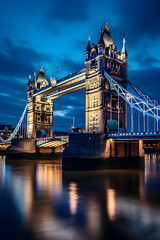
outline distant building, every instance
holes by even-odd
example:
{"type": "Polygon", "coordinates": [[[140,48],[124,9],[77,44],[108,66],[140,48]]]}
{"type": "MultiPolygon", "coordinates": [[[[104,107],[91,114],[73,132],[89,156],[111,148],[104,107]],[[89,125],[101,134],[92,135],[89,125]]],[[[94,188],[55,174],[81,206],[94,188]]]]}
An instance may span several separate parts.
{"type": "Polygon", "coordinates": [[[77,128],[73,127],[75,128],[71,128],[71,132],[74,133],[85,133],[85,130],[82,128],[77,128]]]}
{"type": "Polygon", "coordinates": [[[14,129],[13,130],[12,125],[0,125],[0,136],[5,140],[11,135],[14,129]]]}

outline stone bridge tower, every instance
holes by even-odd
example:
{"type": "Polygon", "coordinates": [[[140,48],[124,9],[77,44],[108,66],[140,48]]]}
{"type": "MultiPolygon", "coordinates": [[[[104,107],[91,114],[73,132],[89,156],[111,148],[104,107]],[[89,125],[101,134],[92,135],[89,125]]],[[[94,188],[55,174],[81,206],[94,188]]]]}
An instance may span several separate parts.
{"type": "Polygon", "coordinates": [[[29,81],[27,87],[27,137],[30,138],[48,137],[52,137],[53,135],[53,100],[49,99],[46,98],[46,95],[40,94],[38,96],[34,96],[35,93],[42,88],[46,87],[48,84],[48,82],[45,76],[44,71],[41,67],[41,69],[36,79],[35,73],[34,76],[33,81],[31,81],[31,77],[29,77],[29,81]]]}
{"type": "Polygon", "coordinates": [[[90,38],[88,39],[88,43],[86,51],[86,108],[86,133],[102,133],[106,132],[108,124],[108,120],[118,120],[118,114],[119,116],[119,128],[122,132],[127,130],[127,105],[123,99],[119,98],[119,106],[118,103],[118,97],[116,92],[110,86],[107,80],[104,76],[103,69],[108,73],[120,84],[127,89],[127,53],[125,45],[125,40],[123,40],[123,45],[122,52],[117,51],[117,48],[114,43],[109,32],[109,29],[106,25],[103,31],[101,28],[101,33],[98,45],[92,44],[92,47],[90,44],[90,38]]]}

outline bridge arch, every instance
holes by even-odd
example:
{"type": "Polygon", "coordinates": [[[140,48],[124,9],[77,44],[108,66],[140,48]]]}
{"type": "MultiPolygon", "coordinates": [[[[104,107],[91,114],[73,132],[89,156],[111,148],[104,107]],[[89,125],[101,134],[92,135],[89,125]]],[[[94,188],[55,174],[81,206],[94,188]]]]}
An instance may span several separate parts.
{"type": "Polygon", "coordinates": [[[118,121],[113,119],[111,119],[107,121],[107,126],[110,132],[111,131],[118,131],[119,125],[118,121]]]}
{"type": "Polygon", "coordinates": [[[47,133],[46,130],[42,129],[38,129],[36,133],[36,138],[42,138],[47,137],[47,133]]]}

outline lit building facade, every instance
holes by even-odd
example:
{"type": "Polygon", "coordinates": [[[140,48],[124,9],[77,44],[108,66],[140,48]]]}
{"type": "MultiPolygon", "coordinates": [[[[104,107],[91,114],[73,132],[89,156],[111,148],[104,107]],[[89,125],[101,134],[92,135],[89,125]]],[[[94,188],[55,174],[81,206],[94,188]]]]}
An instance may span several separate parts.
{"type": "Polygon", "coordinates": [[[119,98],[114,90],[109,86],[108,82],[104,76],[104,70],[109,74],[120,84],[125,88],[127,88],[127,53],[125,45],[125,38],[123,41],[123,45],[122,52],[117,51],[117,48],[114,43],[109,32],[109,29],[106,25],[103,31],[102,29],[98,45],[93,44],[91,47],[90,42],[90,38],[88,39],[88,43],[86,51],[86,108],[86,133],[103,133],[107,131],[108,119],[119,121],[119,128],[124,131],[128,130],[127,129],[127,105],[123,99],[119,98]]]}
{"type": "Polygon", "coordinates": [[[28,106],[27,111],[27,134],[29,138],[48,137],[52,137],[53,131],[53,103],[54,99],[78,90],[85,88],[86,90],[86,125],[85,127],[86,133],[105,133],[110,129],[110,124],[117,124],[119,131],[127,131],[127,104],[123,99],[119,97],[115,91],[110,85],[104,75],[104,70],[121,85],[125,88],[127,88],[127,53],[125,43],[125,38],[123,41],[122,51],[117,51],[117,48],[112,39],[108,28],[106,25],[103,30],[101,29],[100,39],[97,45],[94,44],[91,46],[89,37],[87,48],[85,53],[86,57],[86,61],[85,62],[86,68],[72,74],[67,74],[69,75],[59,80],[53,79],[49,84],[46,78],[42,67],[37,77],[35,75],[32,82],[30,78],[29,80],[27,88],[27,102],[28,106]]]}
{"type": "Polygon", "coordinates": [[[14,129],[13,129],[11,125],[0,125],[0,136],[5,140],[12,134],[14,129]]]}
{"type": "Polygon", "coordinates": [[[48,82],[45,76],[44,71],[41,67],[41,69],[36,79],[35,73],[34,76],[33,81],[31,81],[31,77],[29,77],[29,81],[27,87],[27,137],[30,138],[48,137],[52,137],[53,135],[53,101],[52,99],[48,99],[46,98],[46,94],[42,94],[34,97],[34,93],[39,90],[42,89],[48,85],[48,82]]]}

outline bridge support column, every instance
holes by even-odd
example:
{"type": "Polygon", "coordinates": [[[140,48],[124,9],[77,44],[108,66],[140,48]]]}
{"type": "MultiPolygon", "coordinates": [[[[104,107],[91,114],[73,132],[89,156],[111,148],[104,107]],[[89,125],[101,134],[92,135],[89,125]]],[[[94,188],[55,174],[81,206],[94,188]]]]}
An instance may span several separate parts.
{"type": "Polygon", "coordinates": [[[145,154],[145,152],[143,148],[143,140],[139,140],[139,157],[143,157],[145,154]]]}
{"type": "Polygon", "coordinates": [[[111,155],[111,144],[110,139],[107,139],[106,142],[105,155],[106,158],[109,158],[111,155]]]}
{"type": "Polygon", "coordinates": [[[110,155],[111,157],[115,157],[116,156],[115,147],[115,141],[112,139],[110,139],[110,155]]]}

